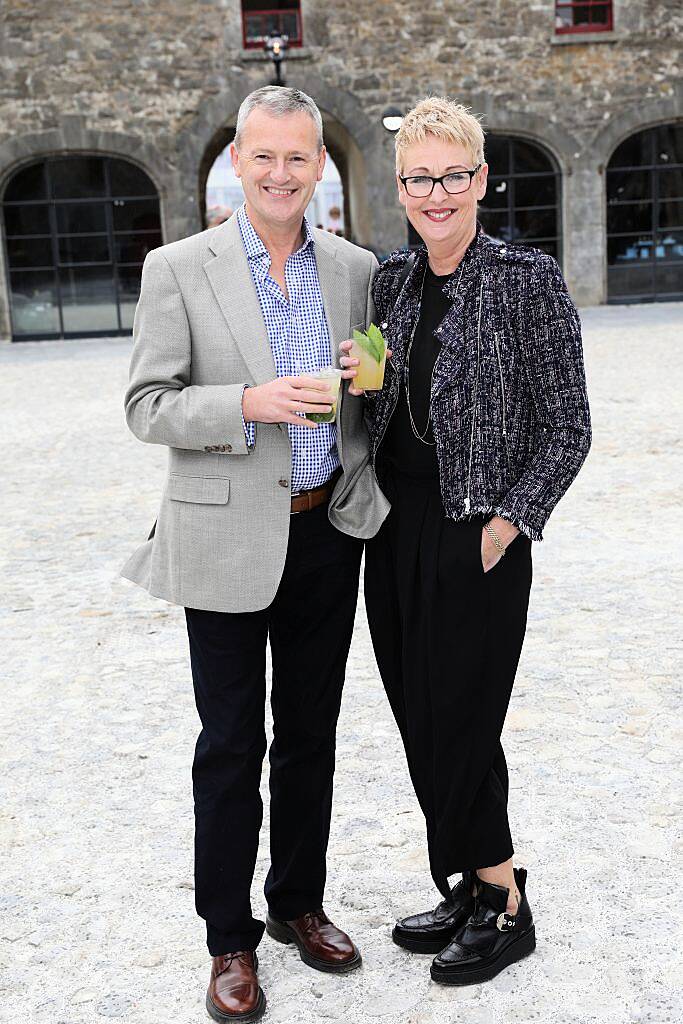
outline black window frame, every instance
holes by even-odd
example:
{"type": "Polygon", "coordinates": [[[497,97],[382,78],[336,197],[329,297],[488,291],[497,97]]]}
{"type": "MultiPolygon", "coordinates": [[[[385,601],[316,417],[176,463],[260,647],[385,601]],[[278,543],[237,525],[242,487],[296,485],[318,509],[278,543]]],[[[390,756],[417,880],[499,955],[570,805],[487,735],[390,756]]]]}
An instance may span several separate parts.
{"type": "MultiPolygon", "coordinates": [[[[673,231],[683,231],[683,217],[680,226],[659,227],[660,211],[664,203],[680,203],[683,213],[683,152],[680,161],[663,160],[658,152],[659,132],[670,127],[677,127],[683,133],[683,122],[674,121],[653,126],[634,132],[619,142],[605,168],[605,258],[607,278],[607,304],[627,304],[663,301],[680,301],[683,297],[683,287],[678,291],[664,291],[657,287],[657,270],[665,271],[668,267],[681,265],[680,261],[663,259],[656,252],[667,234],[673,231]],[[640,230],[615,231],[610,229],[611,212],[623,209],[650,206],[650,231],[640,230]],[[611,198],[610,180],[625,173],[648,175],[650,180],[649,193],[622,199],[611,198]],[[623,265],[617,268],[617,263],[610,263],[610,244],[612,239],[640,238],[634,245],[650,249],[647,259],[634,260],[633,266],[623,265]],[[636,290],[632,292],[614,291],[615,273],[610,273],[611,267],[623,272],[651,269],[652,288],[648,291],[636,290]],[[633,144],[636,139],[647,147],[647,161],[639,163],[620,162],[618,156],[620,149],[627,143],[633,144]],[[678,170],[681,179],[679,195],[662,195],[660,188],[660,172],[669,173],[678,170]]],[[[634,282],[638,276],[633,273],[634,282]]]]}
{"type": "MultiPolygon", "coordinates": [[[[559,165],[552,152],[537,140],[524,136],[492,131],[488,134],[488,138],[495,139],[498,144],[505,142],[508,148],[507,157],[508,173],[497,173],[495,163],[489,166],[487,185],[487,195],[501,180],[506,182],[506,206],[510,238],[502,238],[504,242],[543,249],[543,244],[553,243],[555,251],[553,255],[561,267],[563,262],[562,177],[559,165]],[[527,182],[537,178],[546,178],[552,175],[554,179],[555,191],[555,202],[518,207],[515,201],[517,181],[522,178],[527,182]],[[546,211],[554,211],[555,219],[555,235],[541,235],[526,239],[515,234],[515,212],[546,211]],[[530,171],[516,168],[515,150],[516,143],[534,147],[548,163],[548,170],[530,171]]],[[[480,211],[479,216],[485,231],[489,233],[486,226],[486,213],[497,214],[504,208],[490,207],[486,209],[486,196],[480,202],[480,211]]],[[[491,237],[502,237],[493,233],[491,237]]]]}
{"type": "Polygon", "coordinates": [[[151,248],[163,244],[163,229],[159,191],[147,171],[132,160],[122,156],[78,152],[53,154],[26,163],[14,170],[4,185],[2,204],[2,228],[6,282],[9,299],[13,342],[77,338],[129,336],[132,328],[122,324],[122,302],[127,301],[125,291],[121,286],[119,269],[136,268],[141,275],[144,258],[135,260],[117,260],[117,239],[134,234],[140,237],[148,236],[157,242],[151,248]],[[64,270],[80,271],[92,267],[110,267],[116,313],[116,327],[102,330],[64,330],[63,287],[60,278],[64,270]],[[56,297],[59,327],[58,331],[16,332],[13,305],[12,273],[52,273],[54,293],[56,297]],[[104,194],[95,196],[55,198],[50,170],[55,164],[81,158],[103,161],[104,194]],[[57,213],[58,207],[101,204],[105,212],[104,230],[99,231],[60,231],[57,213]],[[138,229],[134,232],[114,229],[114,207],[117,203],[156,202],[158,227],[138,229]],[[7,234],[5,210],[21,207],[42,207],[48,210],[50,234],[7,234]],[[61,239],[106,237],[109,253],[109,260],[60,260],[59,247],[61,239]],[[112,164],[118,162],[129,164],[146,177],[153,190],[142,195],[128,195],[114,194],[111,181],[112,164]],[[31,241],[44,240],[51,253],[51,262],[19,266],[11,262],[8,243],[24,240],[31,241]],[[5,196],[17,177],[37,165],[42,165],[44,198],[5,200],[5,196]]]}

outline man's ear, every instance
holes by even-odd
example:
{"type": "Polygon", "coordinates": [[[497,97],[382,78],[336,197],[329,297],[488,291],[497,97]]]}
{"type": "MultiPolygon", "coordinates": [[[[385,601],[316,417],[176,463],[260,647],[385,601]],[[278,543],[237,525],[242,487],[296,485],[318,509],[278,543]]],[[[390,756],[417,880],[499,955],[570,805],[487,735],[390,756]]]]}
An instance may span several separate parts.
{"type": "Polygon", "coordinates": [[[317,177],[317,181],[321,181],[322,179],[324,167],[326,162],[326,158],[327,154],[326,147],[323,145],[320,152],[318,160],[317,177]]]}
{"type": "Polygon", "coordinates": [[[237,177],[241,177],[241,174],[239,166],[239,153],[233,141],[229,147],[229,151],[233,168],[237,177]]]}

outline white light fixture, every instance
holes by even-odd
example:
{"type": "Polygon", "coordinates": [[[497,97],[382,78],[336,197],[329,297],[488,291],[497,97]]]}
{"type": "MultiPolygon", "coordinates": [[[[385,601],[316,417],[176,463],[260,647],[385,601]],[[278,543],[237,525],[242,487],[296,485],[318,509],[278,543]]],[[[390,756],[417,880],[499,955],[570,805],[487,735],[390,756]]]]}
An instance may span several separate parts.
{"type": "Polygon", "coordinates": [[[400,129],[404,116],[402,112],[397,107],[390,107],[385,110],[382,115],[382,125],[389,133],[395,133],[400,129]]]}

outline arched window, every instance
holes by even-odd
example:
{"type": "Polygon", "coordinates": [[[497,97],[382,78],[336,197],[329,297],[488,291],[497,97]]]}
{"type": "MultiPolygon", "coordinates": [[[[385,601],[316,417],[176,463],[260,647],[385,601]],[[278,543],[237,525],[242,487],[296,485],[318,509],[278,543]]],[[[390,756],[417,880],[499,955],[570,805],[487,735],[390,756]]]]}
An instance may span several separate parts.
{"type": "Polygon", "coordinates": [[[139,292],[142,263],[147,253],[162,244],[159,201],[155,186],[144,171],[125,160],[95,156],[50,157],[18,170],[9,181],[2,200],[13,336],[14,340],[125,334],[130,332],[139,292]]]}
{"type": "Polygon", "coordinates": [[[496,238],[539,248],[559,260],[561,256],[560,200],[561,196],[560,174],[550,154],[536,143],[510,136],[487,134],[485,150],[489,171],[487,192],[479,207],[479,217],[486,232],[496,238]]]}
{"type": "Polygon", "coordinates": [[[618,146],[608,164],[606,174],[607,222],[608,302],[668,300],[683,298],[683,122],[655,127],[633,134],[618,146]]]}

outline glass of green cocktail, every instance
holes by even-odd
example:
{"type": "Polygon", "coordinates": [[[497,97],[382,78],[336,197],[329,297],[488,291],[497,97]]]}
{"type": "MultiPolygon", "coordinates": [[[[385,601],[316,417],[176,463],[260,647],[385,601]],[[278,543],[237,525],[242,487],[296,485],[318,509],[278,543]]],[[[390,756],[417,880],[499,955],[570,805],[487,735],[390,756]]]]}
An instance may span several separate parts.
{"type": "Polygon", "coordinates": [[[371,324],[366,332],[353,331],[352,346],[348,355],[359,360],[356,377],[350,382],[354,388],[365,391],[372,391],[381,390],[383,386],[387,346],[381,331],[375,324],[371,324]]]}
{"type": "Polygon", "coordinates": [[[330,404],[332,407],[330,412],[319,413],[307,412],[305,414],[306,418],[315,422],[333,422],[336,417],[339,390],[343,372],[339,369],[331,366],[327,366],[318,371],[309,374],[311,377],[325,381],[330,387],[330,391],[329,398],[325,395],[323,404],[330,404]]]}

